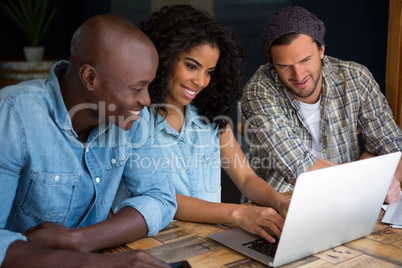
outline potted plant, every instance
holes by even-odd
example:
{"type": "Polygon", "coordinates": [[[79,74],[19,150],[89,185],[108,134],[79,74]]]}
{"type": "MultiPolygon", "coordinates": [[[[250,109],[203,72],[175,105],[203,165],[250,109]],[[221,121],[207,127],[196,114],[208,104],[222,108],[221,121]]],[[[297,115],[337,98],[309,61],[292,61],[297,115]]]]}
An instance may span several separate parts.
{"type": "Polygon", "coordinates": [[[49,0],[6,0],[7,3],[0,3],[0,7],[16,22],[23,31],[30,43],[30,47],[24,47],[24,53],[27,61],[41,61],[44,53],[44,47],[39,45],[41,38],[47,33],[50,28],[50,25],[54,17],[58,7],[53,8],[49,14],[46,13],[48,6],[49,0]],[[40,55],[33,56],[29,54],[31,50],[32,50],[40,55]]]}

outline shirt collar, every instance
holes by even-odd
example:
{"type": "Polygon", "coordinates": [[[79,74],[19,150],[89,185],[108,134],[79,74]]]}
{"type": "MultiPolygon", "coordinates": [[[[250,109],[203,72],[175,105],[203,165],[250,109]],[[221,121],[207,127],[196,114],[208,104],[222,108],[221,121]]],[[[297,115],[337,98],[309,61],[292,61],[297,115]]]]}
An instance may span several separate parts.
{"type": "Polygon", "coordinates": [[[66,131],[70,131],[74,132],[73,129],[71,119],[69,115],[63,99],[61,93],[59,81],[64,75],[68,67],[69,63],[68,61],[59,61],[52,66],[48,80],[45,82],[50,89],[53,94],[53,99],[54,97],[55,104],[53,108],[53,114],[55,122],[60,128],[66,131]]]}
{"type": "Polygon", "coordinates": [[[325,56],[323,60],[322,74],[323,76],[322,94],[324,95],[326,99],[330,99],[334,98],[332,90],[329,90],[334,87],[335,87],[335,85],[340,83],[342,81],[341,77],[337,74],[335,69],[332,65],[330,60],[328,56],[325,56]]]}
{"type": "MultiPolygon", "coordinates": [[[[186,106],[186,110],[184,122],[181,132],[185,132],[187,128],[194,128],[205,129],[209,127],[210,127],[210,125],[203,123],[196,107],[190,104],[186,106]],[[194,125],[194,127],[191,126],[194,125]]],[[[155,132],[155,134],[160,132],[163,130],[170,134],[174,135],[178,135],[177,131],[176,131],[168,124],[164,118],[164,117],[159,114],[157,116],[155,120],[155,110],[151,105],[150,112],[151,120],[151,124],[154,124],[155,132]]]]}
{"type": "MultiPolygon", "coordinates": [[[[62,60],[56,63],[52,66],[48,80],[46,82],[51,89],[54,97],[55,103],[53,114],[55,122],[59,127],[67,132],[71,133],[73,136],[78,137],[76,133],[73,128],[70,116],[65,105],[61,92],[60,87],[59,80],[63,78],[63,77],[66,72],[70,62],[62,60]]],[[[98,125],[96,130],[99,134],[105,131],[109,128],[111,124],[107,121],[103,121],[98,125]]]]}
{"type": "Polygon", "coordinates": [[[208,125],[202,122],[201,118],[203,117],[199,115],[198,110],[196,107],[190,104],[188,106],[187,104],[186,114],[186,118],[185,120],[187,124],[194,124],[195,126],[199,128],[204,129],[208,128],[208,125]]]}

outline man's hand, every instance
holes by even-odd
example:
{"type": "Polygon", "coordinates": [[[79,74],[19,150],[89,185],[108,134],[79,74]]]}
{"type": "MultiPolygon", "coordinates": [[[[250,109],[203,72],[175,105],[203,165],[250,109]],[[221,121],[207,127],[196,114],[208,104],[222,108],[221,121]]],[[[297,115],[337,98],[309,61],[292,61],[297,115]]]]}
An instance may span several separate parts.
{"type": "Polygon", "coordinates": [[[391,204],[399,200],[400,196],[401,186],[400,188],[400,183],[396,178],[395,176],[394,176],[385,199],[385,203],[391,204]]]}
{"type": "Polygon", "coordinates": [[[27,237],[27,242],[34,243],[46,248],[60,249],[64,249],[76,251],[80,251],[79,243],[79,239],[75,232],[76,229],[71,229],[59,224],[49,222],[45,222],[30,228],[23,234],[27,237]]]}

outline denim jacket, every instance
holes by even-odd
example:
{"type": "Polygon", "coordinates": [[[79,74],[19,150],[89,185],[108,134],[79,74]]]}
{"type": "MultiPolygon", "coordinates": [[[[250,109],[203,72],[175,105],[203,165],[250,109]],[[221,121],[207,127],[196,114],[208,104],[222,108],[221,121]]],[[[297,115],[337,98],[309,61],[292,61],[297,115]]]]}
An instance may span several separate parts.
{"type": "MultiPolygon", "coordinates": [[[[215,123],[210,124],[206,124],[202,122],[197,110],[193,105],[189,104],[186,110],[183,127],[179,133],[168,124],[160,114],[156,116],[152,104],[149,109],[151,113],[148,127],[149,129],[149,134],[147,146],[134,149],[133,158],[133,163],[137,168],[146,167],[151,167],[153,174],[167,173],[169,174],[177,194],[190,196],[212,202],[221,202],[221,169],[220,148],[218,130],[215,123]]],[[[116,203],[127,198],[128,192],[122,184],[116,197],[116,203]]]]}
{"type": "Polygon", "coordinates": [[[10,244],[16,240],[27,240],[21,233],[33,226],[45,221],[55,222],[71,228],[88,226],[106,220],[119,184],[122,178],[131,193],[131,198],[124,201],[119,208],[126,206],[133,207],[141,213],[148,225],[148,235],[154,235],[172,221],[176,208],[174,189],[167,174],[152,176],[147,168],[135,169],[136,177],[132,171],[131,159],[133,148],[142,146],[148,140],[142,137],[148,137],[146,125],[149,115],[147,108],[141,112],[141,119],[135,123],[130,130],[125,131],[107,122],[102,123],[92,130],[86,144],[79,142],[61,95],[58,80],[65,72],[69,62],[63,61],[53,65],[49,78],[27,81],[14,86],[7,87],[0,90],[0,142],[1,146],[0,169],[0,266],[10,244]]]}
{"type": "MultiPolygon", "coordinates": [[[[221,202],[221,170],[220,147],[218,131],[215,123],[210,124],[206,124],[202,122],[197,110],[193,105],[189,104],[186,110],[183,127],[179,133],[168,124],[159,113],[155,118],[155,113],[152,104],[149,109],[151,114],[148,124],[148,136],[146,145],[134,149],[132,160],[134,174],[136,169],[147,168],[151,170],[153,174],[168,174],[174,186],[176,193],[201,199],[212,202],[221,202]]],[[[129,197],[129,192],[123,182],[119,188],[114,203],[118,204],[129,197]]]]}
{"type": "MultiPolygon", "coordinates": [[[[163,156],[169,169],[176,193],[190,196],[212,202],[221,202],[221,170],[220,147],[218,131],[215,123],[207,124],[203,123],[195,106],[190,104],[186,106],[186,110],[183,127],[179,133],[171,127],[162,116],[158,114],[156,119],[152,109],[150,121],[151,145],[155,149],[142,154],[142,157],[151,157],[157,149],[162,150],[163,156]]],[[[163,161],[160,161],[161,165],[163,165],[163,161]]]]}

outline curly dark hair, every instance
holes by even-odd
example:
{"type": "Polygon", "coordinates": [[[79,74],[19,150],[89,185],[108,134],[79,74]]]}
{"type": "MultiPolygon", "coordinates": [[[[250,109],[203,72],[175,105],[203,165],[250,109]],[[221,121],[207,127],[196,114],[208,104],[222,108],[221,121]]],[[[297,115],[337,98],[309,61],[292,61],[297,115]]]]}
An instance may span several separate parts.
{"type": "MultiPolygon", "coordinates": [[[[230,116],[230,107],[233,102],[241,96],[243,83],[240,70],[244,59],[242,50],[238,47],[237,38],[233,32],[220,23],[214,20],[210,14],[187,5],[176,5],[171,7],[165,6],[158,11],[152,13],[149,20],[141,23],[140,28],[153,42],[159,54],[159,64],[156,77],[153,82],[149,85],[149,92],[152,103],[161,104],[165,104],[165,99],[169,84],[173,74],[173,68],[175,61],[181,52],[189,52],[196,47],[207,44],[218,47],[220,51],[220,56],[208,86],[201,91],[191,103],[197,108],[200,116],[207,119],[207,121],[216,123],[219,129],[224,129],[228,123],[227,116],[230,116]]],[[[166,116],[167,113],[165,107],[158,105],[158,110],[162,110],[166,116]]]]}

